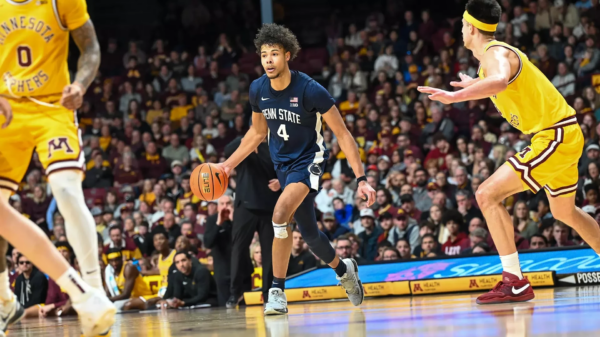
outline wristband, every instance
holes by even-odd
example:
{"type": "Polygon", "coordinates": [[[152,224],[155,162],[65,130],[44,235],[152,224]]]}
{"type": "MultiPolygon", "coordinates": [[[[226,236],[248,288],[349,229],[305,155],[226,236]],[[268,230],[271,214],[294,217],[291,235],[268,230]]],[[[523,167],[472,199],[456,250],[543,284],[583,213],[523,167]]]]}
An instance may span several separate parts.
{"type": "Polygon", "coordinates": [[[362,181],[368,182],[367,181],[367,180],[366,176],[362,175],[364,176],[359,177],[356,179],[358,184],[359,183],[362,181]]]}

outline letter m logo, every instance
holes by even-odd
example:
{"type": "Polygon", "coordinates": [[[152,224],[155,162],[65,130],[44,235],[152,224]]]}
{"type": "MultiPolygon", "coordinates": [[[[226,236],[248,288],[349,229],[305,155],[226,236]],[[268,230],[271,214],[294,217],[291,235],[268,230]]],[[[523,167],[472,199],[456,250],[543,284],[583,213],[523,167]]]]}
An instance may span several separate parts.
{"type": "Polygon", "coordinates": [[[470,282],[469,288],[473,288],[474,287],[479,288],[479,287],[477,283],[476,279],[471,279],[470,282]]]}
{"type": "Polygon", "coordinates": [[[418,291],[423,292],[423,290],[420,283],[415,283],[413,289],[413,293],[420,292],[418,291]]]}
{"type": "Polygon", "coordinates": [[[304,290],[306,291],[303,291],[302,299],[303,297],[303,299],[306,298],[311,298],[311,297],[308,290],[304,290]]]}
{"type": "Polygon", "coordinates": [[[72,148],[69,146],[68,142],[68,138],[64,137],[58,137],[52,139],[48,141],[48,158],[52,157],[54,151],[62,150],[66,153],[69,154],[74,152],[72,148]]]}

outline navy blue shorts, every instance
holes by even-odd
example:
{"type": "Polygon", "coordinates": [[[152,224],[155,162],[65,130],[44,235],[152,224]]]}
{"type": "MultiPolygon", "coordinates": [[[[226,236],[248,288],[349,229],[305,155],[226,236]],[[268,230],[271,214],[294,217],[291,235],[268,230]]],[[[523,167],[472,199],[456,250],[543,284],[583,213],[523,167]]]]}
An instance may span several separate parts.
{"type": "Polygon", "coordinates": [[[308,186],[311,192],[318,192],[320,189],[320,178],[324,171],[327,162],[324,160],[320,163],[307,162],[295,163],[293,165],[283,168],[276,168],[276,172],[282,191],[287,185],[300,182],[308,186]]]}

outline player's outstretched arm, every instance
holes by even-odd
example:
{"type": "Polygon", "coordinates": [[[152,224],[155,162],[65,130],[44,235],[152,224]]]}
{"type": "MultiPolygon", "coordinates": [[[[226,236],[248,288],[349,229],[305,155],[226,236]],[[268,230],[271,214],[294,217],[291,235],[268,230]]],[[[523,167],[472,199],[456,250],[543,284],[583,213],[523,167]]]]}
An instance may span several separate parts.
{"type": "Polygon", "coordinates": [[[241,141],[239,146],[227,160],[223,163],[221,165],[227,175],[229,175],[229,172],[242,162],[247,156],[257,148],[267,135],[268,131],[268,127],[267,122],[263,114],[254,112],[252,118],[252,125],[241,141]]]}
{"type": "Polygon", "coordinates": [[[507,88],[511,73],[510,63],[508,57],[510,51],[504,48],[494,48],[486,52],[481,62],[484,71],[486,75],[485,79],[475,80],[462,90],[451,92],[429,87],[418,87],[418,91],[428,94],[431,100],[439,101],[445,104],[488,98],[503,91],[507,88]]]}
{"type": "MultiPolygon", "coordinates": [[[[356,177],[362,177],[365,175],[363,166],[355,140],[345,125],[343,120],[336,106],[334,104],[327,113],[323,114],[323,118],[337,138],[339,144],[347,159],[351,166],[356,177]]],[[[362,194],[366,197],[368,206],[371,206],[375,201],[375,192],[371,186],[366,183],[366,181],[360,181],[357,193],[362,194]]]]}
{"type": "Polygon", "coordinates": [[[61,100],[62,105],[69,109],[77,109],[81,106],[83,97],[87,89],[93,81],[99,68],[100,62],[100,49],[94,26],[90,19],[84,25],[71,31],[72,36],[81,53],[78,62],[78,69],[76,74],[74,83],[64,88],[61,100]]]}

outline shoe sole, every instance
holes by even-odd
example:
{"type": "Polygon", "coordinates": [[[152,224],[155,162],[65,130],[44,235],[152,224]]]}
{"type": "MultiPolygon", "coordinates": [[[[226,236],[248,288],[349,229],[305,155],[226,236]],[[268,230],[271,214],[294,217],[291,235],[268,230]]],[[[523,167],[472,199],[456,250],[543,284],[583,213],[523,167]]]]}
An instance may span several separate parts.
{"type": "Polygon", "coordinates": [[[480,301],[478,298],[476,301],[477,304],[482,305],[492,304],[509,303],[513,303],[524,302],[529,301],[535,298],[534,292],[530,294],[526,294],[518,297],[508,297],[500,299],[487,301],[480,301]]]}
{"type": "Polygon", "coordinates": [[[360,303],[356,304],[353,305],[358,306],[363,303],[365,295],[364,294],[364,289],[361,281],[360,280],[358,272],[358,266],[355,260],[353,259],[351,259],[352,263],[353,263],[356,276],[357,280],[358,280],[360,295],[361,295],[361,299],[360,303]]]}
{"type": "MultiPolygon", "coordinates": [[[[108,309],[96,323],[92,330],[91,336],[107,336],[111,333],[110,329],[115,321],[115,316],[117,312],[117,308],[113,306],[108,309]]],[[[82,336],[86,336],[83,333],[82,336]]]]}
{"type": "Polygon", "coordinates": [[[280,311],[276,309],[265,309],[264,311],[264,315],[284,315],[288,313],[288,311],[286,307],[285,311],[280,311]]]}
{"type": "Polygon", "coordinates": [[[240,303],[244,300],[244,296],[243,295],[238,298],[236,304],[226,303],[226,308],[228,309],[232,309],[236,308],[239,304],[240,303]]]}

